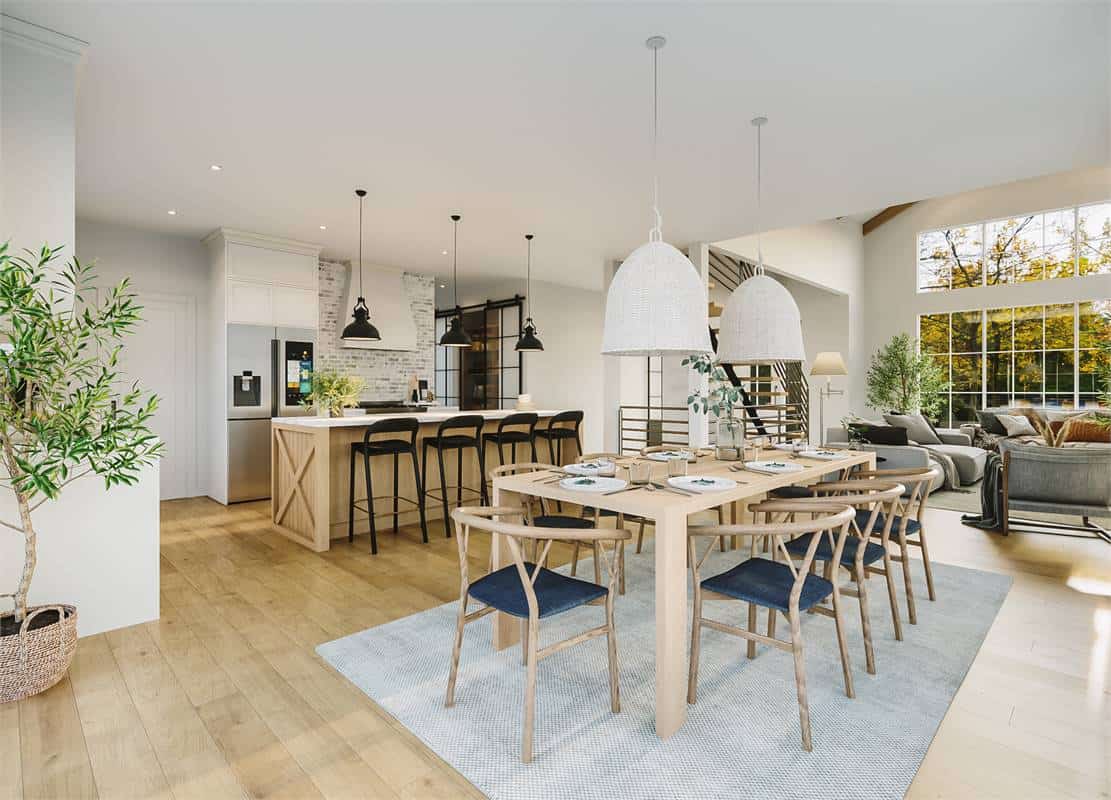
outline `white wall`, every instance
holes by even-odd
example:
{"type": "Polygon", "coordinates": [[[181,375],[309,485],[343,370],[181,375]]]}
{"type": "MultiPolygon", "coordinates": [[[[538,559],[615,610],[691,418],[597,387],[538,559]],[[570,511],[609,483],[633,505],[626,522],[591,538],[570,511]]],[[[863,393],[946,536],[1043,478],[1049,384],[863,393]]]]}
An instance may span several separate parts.
{"type": "Polygon", "coordinates": [[[75,64],[84,44],[5,16],[0,19],[4,31],[0,39],[0,225],[0,240],[11,239],[11,250],[19,254],[25,247],[37,252],[44,244],[66,247],[65,256],[71,258],[74,239],[75,149],[75,64]]]}
{"type": "Polygon", "coordinates": [[[174,390],[180,398],[192,392],[196,399],[188,428],[178,444],[191,452],[182,455],[182,461],[191,464],[186,496],[196,496],[206,493],[201,474],[208,463],[209,412],[205,400],[212,391],[212,371],[199,343],[204,342],[210,318],[209,266],[205,246],[195,238],[154,233],[117,225],[80,219],[76,224],[77,254],[82,261],[95,260],[99,286],[111,286],[128,277],[142,305],[144,297],[167,296],[186,298],[192,302],[196,311],[192,334],[185,344],[194,352],[167,354],[175,359],[188,357],[193,366],[190,374],[177,373],[174,377],[174,390]],[[184,384],[192,380],[192,388],[184,384]]]}
{"type": "MultiPolygon", "coordinates": [[[[531,313],[538,327],[544,352],[524,354],[524,391],[530,395],[538,408],[555,409],[580,409],[584,410],[583,444],[587,452],[603,450],[604,432],[610,415],[616,427],[617,405],[607,406],[604,387],[603,358],[600,354],[605,296],[602,292],[532,280],[531,313]]],[[[519,279],[473,282],[460,286],[459,304],[466,305],[526,294],[524,277],[519,279]]],[[[437,293],[437,307],[450,307],[452,303],[450,287],[437,293]]]]}
{"type": "MultiPolygon", "coordinates": [[[[917,293],[916,281],[917,233],[927,230],[1111,199],[1111,166],[1068,172],[920,202],[870,233],[864,240],[864,301],[867,312],[865,327],[865,356],[870,354],[898,333],[916,334],[917,315],[994,307],[1049,304],[1111,298],[1111,275],[1086,276],[1009,285],[976,287],[940,292],[917,293]]],[[[854,410],[863,411],[862,406],[854,405],[854,410]]]]}
{"type": "MultiPolygon", "coordinates": [[[[137,486],[105,489],[103,483],[92,476],[70,485],[58,499],[34,512],[39,544],[38,561],[30,596],[32,603],[70,603],[79,606],[78,631],[82,636],[157,618],[159,609],[159,545],[158,466],[145,470],[137,486]]],[[[12,238],[17,247],[40,247],[44,241],[72,247],[75,238],[74,199],[74,60],[82,44],[56,33],[0,17],[0,94],[2,122],[0,152],[3,205],[0,238],[12,238]]],[[[0,538],[0,592],[14,591],[22,567],[22,537],[7,531],[0,538]]],[[[5,487],[0,490],[0,520],[15,521],[15,499],[5,487]]]]}
{"type": "MultiPolygon", "coordinates": [[[[799,303],[803,320],[804,338],[808,360],[806,372],[817,352],[835,350],[843,353],[850,376],[834,380],[834,388],[845,388],[848,394],[827,404],[826,425],[838,419],[850,409],[857,410],[864,401],[868,349],[865,338],[865,318],[873,312],[866,302],[864,292],[864,239],[860,224],[850,220],[821,222],[762,234],[761,241],[765,266],[776,273],[795,280],[789,287],[799,303]],[[826,293],[803,292],[801,284],[834,292],[843,299],[833,300],[826,293]],[[825,340],[838,342],[839,346],[824,346],[825,340]]],[[[756,236],[747,236],[715,243],[714,246],[752,261],[757,260],[756,236]]],[[[817,431],[817,389],[812,387],[812,431],[817,431]]]]}

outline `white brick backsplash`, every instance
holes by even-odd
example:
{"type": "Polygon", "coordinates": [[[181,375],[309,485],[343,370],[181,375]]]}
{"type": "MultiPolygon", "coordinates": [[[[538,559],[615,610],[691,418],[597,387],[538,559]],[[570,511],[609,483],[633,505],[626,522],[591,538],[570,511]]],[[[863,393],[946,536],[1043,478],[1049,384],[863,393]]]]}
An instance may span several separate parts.
{"type": "Polygon", "coordinates": [[[341,346],[340,333],[350,319],[351,309],[344,307],[351,271],[349,262],[328,261],[321,259],[319,263],[319,322],[317,364],[319,369],[328,369],[363,377],[366,381],[363,400],[406,400],[410,375],[416,375],[432,384],[434,379],[435,317],[434,300],[435,286],[434,277],[403,273],[403,284],[417,332],[417,351],[393,351],[348,349],[341,346]]]}

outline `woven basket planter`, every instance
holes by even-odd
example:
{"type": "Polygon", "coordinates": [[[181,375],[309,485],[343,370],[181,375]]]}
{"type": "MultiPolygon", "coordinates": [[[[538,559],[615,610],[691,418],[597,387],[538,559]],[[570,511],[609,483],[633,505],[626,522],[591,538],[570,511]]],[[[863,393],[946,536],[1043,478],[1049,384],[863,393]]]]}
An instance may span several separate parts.
{"type": "Polygon", "coordinates": [[[15,701],[40,693],[56,684],[67,672],[76,648],[77,636],[77,608],[71,605],[51,605],[30,607],[19,632],[0,638],[0,703],[15,701]],[[29,625],[37,615],[51,610],[59,612],[59,621],[30,631],[29,625]]]}

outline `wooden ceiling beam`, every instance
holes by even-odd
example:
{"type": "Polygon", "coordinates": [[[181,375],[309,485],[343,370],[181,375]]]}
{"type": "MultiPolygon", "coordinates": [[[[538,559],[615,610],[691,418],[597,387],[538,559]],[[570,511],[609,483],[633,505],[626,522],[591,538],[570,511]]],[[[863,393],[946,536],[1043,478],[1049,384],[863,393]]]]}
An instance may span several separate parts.
{"type": "Polygon", "coordinates": [[[916,203],[913,202],[890,206],[884,209],[863,223],[862,228],[863,235],[867,235],[874,230],[906,210],[916,203]]]}

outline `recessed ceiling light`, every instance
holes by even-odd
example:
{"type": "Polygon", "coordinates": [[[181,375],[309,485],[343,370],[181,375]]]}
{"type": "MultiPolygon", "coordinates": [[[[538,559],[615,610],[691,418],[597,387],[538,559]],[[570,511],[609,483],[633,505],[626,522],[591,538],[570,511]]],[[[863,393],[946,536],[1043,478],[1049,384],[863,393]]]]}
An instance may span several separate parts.
{"type": "Polygon", "coordinates": [[[327,226],[325,225],[320,225],[319,228],[321,230],[327,230],[327,226]]]}
{"type": "Polygon", "coordinates": [[[441,254],[446,256],[447,254],[448,256],[448,250],[442,250],[441,254]]]}
{"type": "Polygon", "coordinates": [[[446,288],[446,284],[442,283],[440,283],[439,286],[440,289],[446,288]]]}
{"type": "Polygon", "coordinates": [[[210,170],[213,171],[220,171],[222,170],[222,166],[218,164],[214,164],[210,165],[210,170]]]}
{"type": "Polygon", "coordinates": [[[167,212],[168,215],[175,216],[178,212],[174,209],[169,209],[167,212]]]}

